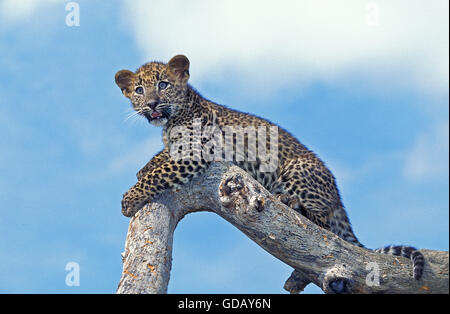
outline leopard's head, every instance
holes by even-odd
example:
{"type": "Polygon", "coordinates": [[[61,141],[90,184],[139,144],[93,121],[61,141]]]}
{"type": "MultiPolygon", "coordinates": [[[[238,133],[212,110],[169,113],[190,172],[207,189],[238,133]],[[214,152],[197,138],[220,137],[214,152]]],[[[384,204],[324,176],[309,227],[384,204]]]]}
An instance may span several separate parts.
{"type": "Polygon", "coordinates": [[[189,78],[189,60],[184,55],[177,55],[166,64],[158,62],[152,62],[145,64],[138,69],[135,73],[128,70],[122,70],[116,73],[115,80],[125,97],[129,98],[135,111],[146,118],[152,124],[156,126],[164,126],[169,120],[175,116],[186,103],[188,88],[187,82],[189,78]]]}

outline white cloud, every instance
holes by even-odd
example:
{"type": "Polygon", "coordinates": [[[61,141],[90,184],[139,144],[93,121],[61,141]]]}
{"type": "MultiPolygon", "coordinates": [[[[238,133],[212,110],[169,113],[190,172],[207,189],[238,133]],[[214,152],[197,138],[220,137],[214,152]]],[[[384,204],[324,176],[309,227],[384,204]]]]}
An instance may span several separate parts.
{"type": "Polygon", "coordinates": [[[449,125],[448,121],[437,125],[428,132],[425,132],[418,135],[412,148],[407,154],[404,170],[404,175],[409,179],[416,181],[430,180],[431,179],[448,177],[449,173],[449,125]]]}
{"type": "Polygon", "coordinates": [[[290,1],[286,0],[275,1],[265,0],[243,1],[233,0],[221,1],[199,0],[193,1],[173,0],[163,1],[125,0],[125,16],[133,31],[146,60],[161,59],[167,61],[172,56],[179,53],[187,54],[191,61],[191,75],[194,80],[220,74],[225,76],[232,67],[239,67],[236,73],[250,75],[242,79],[266,83],[265,88],[275,88],[293,79],[303,79],[306,83],[317,79],[336,80],[348,73],[365,72],[389,83],[399,83],[430,92],[448,92],[448,42],[448,0],[425,1],[417,0],[376,1],[348,0],[344,2],[329,0],[290,1]]]}

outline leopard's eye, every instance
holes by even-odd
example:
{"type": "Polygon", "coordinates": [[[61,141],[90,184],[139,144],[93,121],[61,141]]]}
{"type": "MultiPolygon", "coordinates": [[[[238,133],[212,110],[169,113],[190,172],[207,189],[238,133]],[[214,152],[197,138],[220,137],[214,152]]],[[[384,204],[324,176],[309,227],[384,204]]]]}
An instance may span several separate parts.
{"type": "Polygon", "coordinates": [[[143,94],[144,92],[144,91],[143,87],[137,87],[135,90],[136,93],[139,94],[143,94]]]}
{"type": "Polygon", "coordinates": [[[164,81],[162,81],[158,83],[158,88],[161,90],[166,89],[169,85],[169,83],[164,81]]]}

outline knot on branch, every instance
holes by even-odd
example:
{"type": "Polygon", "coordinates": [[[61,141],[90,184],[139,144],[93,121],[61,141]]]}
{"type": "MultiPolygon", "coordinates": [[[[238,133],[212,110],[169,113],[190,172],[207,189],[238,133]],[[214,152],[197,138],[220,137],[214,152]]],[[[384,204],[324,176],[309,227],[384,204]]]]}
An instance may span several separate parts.
{"type": "Polygon", "coordinates": [[[264,210],[265,199],[261,194],[262,192],[259,188],[251,184],[245,184],[243,178],[240,174],[233,174],[223,179],[219,187],[220,201],[225,208],[233,209],[240,214],[251,217],[264,210]]]}
{"type": "Polygon", "coordinates": [[[322,289],[325,293],[338,294],[347,294],[352,293],[353,288],[354,284],[354,280],[352,278],[354,274],[346,265],[342,264],[335,265],[327,271],[324,277],[322,285],[322,289]]]}

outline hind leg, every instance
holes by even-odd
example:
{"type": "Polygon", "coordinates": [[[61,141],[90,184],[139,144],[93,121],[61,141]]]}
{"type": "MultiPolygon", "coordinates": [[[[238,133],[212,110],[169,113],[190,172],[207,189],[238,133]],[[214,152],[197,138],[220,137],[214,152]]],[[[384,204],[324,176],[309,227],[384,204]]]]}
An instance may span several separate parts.
{"type": "Polygon", "coordinates": [[[277,179],[271,190],[273,194],[278,195],[279,199],[287,205],[297,211],[310,220],[321,227],[331,231],[343,239],[355,245],[362,246],[357,239],[353,232],[345,210],[342,204],[338,190],[333,176],[327,168],[316,158],[312,158],[309,156],[303,156],[292,160],[284,164],[280,170],[280,174],[277,179]]]}
{"type": "Polygon", "coordinates": [[[302,203],[302,200],[298,196],[294,194],[294,195],[286,191],[288,193],[275,193],[275,195],[279,201],[283,203],[289,207],[295,210],[316,224],[325,229],[330,230],[330,226],[326,210],[317,210],[316,208],[313,210],[307,210],[302,203]]]}
{"type": "MultiPolygon", "coordinates": [[[[277,181],[273,186],[272,191],[278,198],[282,202],[298,212],[322,228],[329,230],[345,240],[355,245],[362,246],[354,235],[346,213],[341,202],[334,178],[325,166],[318,161],[313,162],[299,158],[283,166],[277,181]]],[[[351,285],[346,278],[337,278],[329,283],[329,289],[335,293],[349,293],[351,285]]]]}

